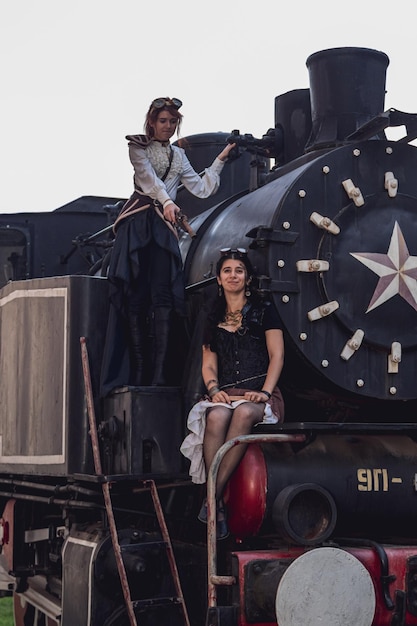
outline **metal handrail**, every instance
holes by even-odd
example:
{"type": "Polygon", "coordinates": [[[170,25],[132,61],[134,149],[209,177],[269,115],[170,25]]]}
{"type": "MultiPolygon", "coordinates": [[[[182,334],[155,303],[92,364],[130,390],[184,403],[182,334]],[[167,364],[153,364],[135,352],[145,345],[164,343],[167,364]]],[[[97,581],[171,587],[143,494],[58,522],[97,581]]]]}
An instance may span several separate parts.
{"type": "Polygon", "coordinates": [[[235,581],[233,577],[229,576],[217,576],[217,553],[216,530],[216,483],[218,471],[221,462],[226,453],[236,445],[252,443],[300,443],[306,441],[306,435],[296,434],[286,434],[260,435],[252,434],[238,437],[231,439],[221,446],[215,455],[212,463],[208,472],[207,483],[207,498],[208,520],[207,527],[208,575],[208,608],[216,607],[217,603],[217,586],[224,585],[232,585],[235,581]]]}

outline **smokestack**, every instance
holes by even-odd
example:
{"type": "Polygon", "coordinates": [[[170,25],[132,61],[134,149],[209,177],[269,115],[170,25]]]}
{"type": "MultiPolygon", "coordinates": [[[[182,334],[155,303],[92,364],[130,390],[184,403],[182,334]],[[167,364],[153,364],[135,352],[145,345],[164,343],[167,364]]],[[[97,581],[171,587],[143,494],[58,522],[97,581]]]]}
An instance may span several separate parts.
{"type": "Polygon", "coordinates": [[[306,63],[309,72],[312,121],[312,131],[306,147],[307,152],[315,149],[340,145],[346,142],[346,138],[365,123],[384,111],[386,71],[390,60],[385,53],[375,50],[364,48],[345,47],[320,51],[309,56],[306,63]]]}

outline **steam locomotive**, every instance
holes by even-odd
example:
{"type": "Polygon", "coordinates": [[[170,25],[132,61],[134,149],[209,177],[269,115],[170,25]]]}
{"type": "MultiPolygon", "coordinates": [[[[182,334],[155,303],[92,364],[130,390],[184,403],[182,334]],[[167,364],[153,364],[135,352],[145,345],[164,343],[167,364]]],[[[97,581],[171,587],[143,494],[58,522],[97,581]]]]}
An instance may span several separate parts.
{"type": "Polygon", "coordinates": [[[170,387],[122,387],[101,399],[98,384],[109,305],[105,265],[112,246],[112,225],[123,198],[83,198],[48,214],[0,215],[0,408],[1,590],[13,596],[16,626],[155,626],[400,626],[417,624],[417,148],[410,143],[417,137],[417,115],[383,108],[388,55],[372,49],[346,47],[315,52],[306,60],[311,86],[279,95],[275,100],[275,124],[260,139],[238,131],[188,136],[186,152],[198,172],[227,140],[236,143],[237,157],[225,165],[218,195],[199,202],[181,190],[177,199],[197,236],[181,233],[180,244],[187,282],[188,319],[173,340],[170,387]],[[283,425],[257,425],[251,435],[226,443],[219,452],[208,475],[209,517],[207,528],[197,521],[203,490],[189,480],[187,463],[178,450],[185,435],[187,413],[203,392],[200,371],[202,305],[215,287],[215,265],[220,249],[231,245],[250,249],[260,295],[273,301],[283,321],[286,356],[280,385],[287,408],[283,425]],[[226,541],[216,542],[213,487],[219,463],[233,444],[248,447],[225,493],[231,535],[226,541]],[[405,136],[396,141],[386,138],[387,127],[405,126],[405,136]]]}

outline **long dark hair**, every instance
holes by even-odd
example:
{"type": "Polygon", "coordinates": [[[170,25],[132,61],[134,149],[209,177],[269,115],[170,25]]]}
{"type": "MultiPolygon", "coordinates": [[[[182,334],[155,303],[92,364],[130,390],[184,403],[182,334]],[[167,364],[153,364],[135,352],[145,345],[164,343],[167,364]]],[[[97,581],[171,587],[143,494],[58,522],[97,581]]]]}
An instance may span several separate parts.
{"type": "MultiPolygon", "coordinates": [[[[207,313],[203,343],[205,346],[211,343],[214,331],[219,322],[223,320],[226,310],[226,300],[224,294],[223,289],[219,288],[216,295],[211,299],[207,305],[207,313]]],[[[254,269],[251,261],[246,252],[242,252],[237,249],[231,249],[229,252],[222,253],[216,264],[216,276],[219,277],[222,268],[225,262],[231,259],[240,261],[244,264],[247,274],[247,289],[250,294],[247,300],[252,303],[259,302],[259,299],[253,285],[254,269]]]]}

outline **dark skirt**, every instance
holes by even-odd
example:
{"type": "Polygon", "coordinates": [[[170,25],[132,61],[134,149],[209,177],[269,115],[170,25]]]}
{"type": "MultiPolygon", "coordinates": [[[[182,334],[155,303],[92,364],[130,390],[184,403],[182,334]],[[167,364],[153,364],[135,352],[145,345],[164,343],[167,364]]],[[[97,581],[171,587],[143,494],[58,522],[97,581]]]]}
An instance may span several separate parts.
{"type": "Polygon", "coordinates": [[[159,209],[153,205],[119,221],[109,264],[108,276],[110,308],[101,374],[100,396],[105,397],[115,388],[129,385],[130,371],[129,342],[130,337],[128,319],[129,313],[136,307],[150,307],[155,297],[160,297],[162,302],[166,302],[181,318],[185,313],[185,286],[181,255],[176,236],[158,213],[159,209]],[[159,253],[165,258],[165,271],[169,278],[168,282],[164,274],[163,289],[167,292],[162,294],[158,293],[158,281],[150,280],[150,265],[159,253]],[[147,303],[138,301],[138,290],[143,300],[145,295],[150,296],[147,303]]]}
{"type": "Polygon", "coordinates": [[[168,252],[170,260],[168,272],[173,309],[180,315],[184,315],[185,309],[185,287],[181,256],[176,236],[158,213],[159,209],[152,205],[121,221],[118,227],[111,255],[108,274],[110,289],[110,300],[115,307],[122,311],[126,309],[139,281],[149,282],[149,268],[143,265],[143,250],[151,245],[156,252],[159,247],[168,252]]]}

